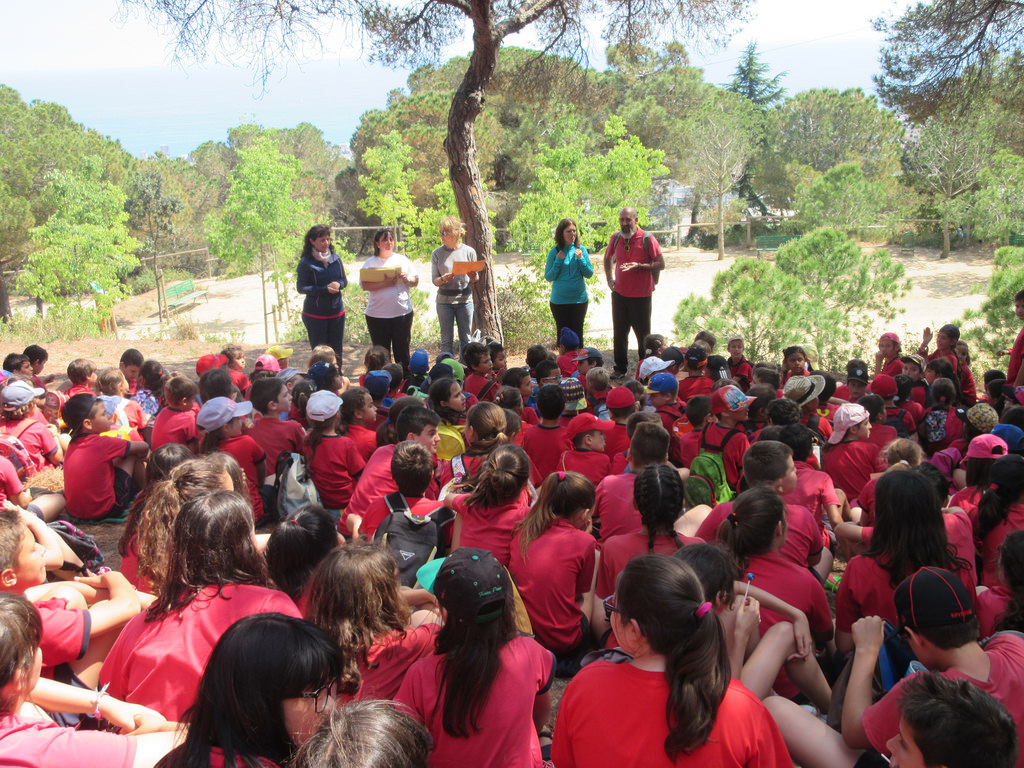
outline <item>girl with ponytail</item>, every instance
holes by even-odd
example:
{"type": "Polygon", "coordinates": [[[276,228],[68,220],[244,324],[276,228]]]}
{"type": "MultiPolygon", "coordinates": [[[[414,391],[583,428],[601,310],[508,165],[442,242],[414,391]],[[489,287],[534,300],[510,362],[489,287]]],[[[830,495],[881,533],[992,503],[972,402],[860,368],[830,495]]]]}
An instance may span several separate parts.
{"type": "MultiPolygon", "coordinates": [[[[510,549],[513,530],[526,517],[529,510],[529,496],[525,492],[529,478],[530,468],[529,460],[523,449],[515,445],[500,445],[487,456],[474,478],[474,487],[471,492],[448,497],[447,503],[455,510],[457,516],[454,522],[452,548],[473,547],[490,550],[503,566],[508,567],[510,560],[510,549]]],[[[485,404],[494,408],[503,415],[502,409],[492,404],[485,404]]]]}
{"type": "Polygon", "coordinates": [[[549,475],[540,487],[537,500],[527,516],[517,527],[511,551],[509,570],[516,582],[539,643],[556,655],[560,673],[573,674],[578,671],[580,659],[589,648],[589,626],[580,607],[590,604],[595,568],[597,542],[591,534],[591,514],[595,497],[594,487],[586,477],[574,472],[556,472],[549,475]]]}
{"type": "Polygon", "coordinates": [[[596,639],[611,643],[610,647],[614,647],[614,635],[609,636],[610,625],[605,615],[603,601],[614,592],[617,577],[629,561],[638,555],[646,553],[672,554],[682,546],[702,541],[701,539],[682,536],[675,531],[674,524],[682,513],[684,499],[683,484],[675,467],[665,464],[647,466],[636,477],[633,488],[633,504],[640,514],[641,528],[631,533],[612,536],[602,542],[602,548],[590,617],[596,639]]]}
{"type": "Polygon", "coordinates": [[[466,446],[464,451],[441,463],[439,470],[439,481],[442,488],[455,480],[455,486],[460,485],[464,479],[468,484],[472,484],[472,478],[481,468],[488,455],[496,448],[509,442],[504,408],[492,402],[482,402],[474,405],[468,411],[462,436],[466,446]]]}
{"type": "Polygon", "coordinates": [[[692,567],[673,558],[655,554],[634,558],[623,570],[614,595],[606,604],[616,636],[632,658],[625,663],[598,661],[586,666],[568,686],[560,704],[551,759],[560,768],[600,768],[625,765],[664,766],[792,766],[792,762],[777,728],[761,702],[737,681],[731,680],[725,637],[692,567]]]}
{"type": "Polygon", "coordinates": [[[1024,529],[1024,458],[1014,453],[998,459],[990,467],[988,488],[982,495],[978,505],[976,539],[981,541],[982,571],[980,583],[989,587],[1002,582],[997,573],[999,548],[1010,531],[1024,529]]]}

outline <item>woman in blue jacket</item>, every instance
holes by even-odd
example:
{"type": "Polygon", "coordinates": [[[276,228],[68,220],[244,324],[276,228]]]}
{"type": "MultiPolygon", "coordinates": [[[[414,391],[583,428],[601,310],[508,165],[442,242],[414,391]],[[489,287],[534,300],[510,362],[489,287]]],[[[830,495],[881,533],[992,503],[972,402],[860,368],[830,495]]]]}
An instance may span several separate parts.
{"type": "Polygon", "coordinates": [[[588,297],[585,280],[594,274],[587,249],[580,245],[575,221],[563,218],[558,224],[555,231],[556,247],[552,248],[547,257],[545,277],[552,285],[550,305],[555,324],[555,337],[559,334],[561,328],[568,327],[578,335],[582,344],[584,322],[588,305],[588,297]]]}
{"type": "Polygon", "coordinates": [[[348,283],[340,257],[331,248],[331,229],[325,225],[315,225],[307,232],[297,271],[297,291],[305,296],[302,315],[310,347],[325,344],[333,348],[337,356],[339,368],[343,365],[343,351],[345,312],[341,293],[348,283]]]}

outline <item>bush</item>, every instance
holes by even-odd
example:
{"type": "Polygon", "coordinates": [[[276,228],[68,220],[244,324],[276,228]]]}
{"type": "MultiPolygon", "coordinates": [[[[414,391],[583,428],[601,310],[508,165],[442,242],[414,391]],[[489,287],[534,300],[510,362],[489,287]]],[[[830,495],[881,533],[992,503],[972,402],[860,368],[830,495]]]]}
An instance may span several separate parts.
{"type": "Polygon", "coordinates": [[[993,367],[1005,370],[1007,362],[1005,357],[998,355],[1001,350],[1010,348],[1021,325],[1014,312],[1014,295],[1024,288],[1024,247],[1003,247],[996,250],[993,273],[985,289],[986,297],[979,310],[968,310],[959,322],[962,337],[971,346],[972,360],[975,369],[993,367]]]}
{"type": "Polygon", "coordinates": [[[59,341],[70,341],[101,336],[95,309],[76,305],[48,306],[45,316],[17,314],[6,323],[0,323],[0,339],[31,339],[35,343],[43,343],[59,341]]]}
{"type": "Polygon", "coordinates": [[[550,343],[553,337],[553,322],[549,307],[550,285],[530,272],[517,271],[512,279],[496,284],[496,305],[501,318],[505,349],[510,353],[521,353],[535,343],[550,343]]]}

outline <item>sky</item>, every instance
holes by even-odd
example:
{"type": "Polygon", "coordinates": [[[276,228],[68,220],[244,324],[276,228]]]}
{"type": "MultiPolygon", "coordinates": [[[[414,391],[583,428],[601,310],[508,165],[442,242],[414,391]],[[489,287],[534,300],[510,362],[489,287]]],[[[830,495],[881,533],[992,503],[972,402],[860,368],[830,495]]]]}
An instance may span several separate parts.
{"type": "MultiPolygon", "coordinates": [[[[4,3],[0,42],[0,82],[17,90],[25,101],[42,100],[63,104],[75,120],[117,140],[135,156],[151,155],[165,146],[172,157],[186,154],[203,142],[225,140],[229,129],[246,121],[269,127],[290,127],[306,121],[320,128],[330,142],[347,145],[365,110],[385,108],[388,91],[405,86],[409,72],[370,64],[359,46],[349,43],[340,29],[327,30],[325,50],[305,50],[301,58],[275,70],[264,85],[245,64],[212,57],[202,62],[173,60],[173,36],[136,10],[124,10],[116,0],[48,0],[44,3],[4,3]]],[[[785,71],[782,83],[790,94],[815,87],[860,88],[871,92],[882,37],[870,27],[872,18],[900,11],[904,0],[863,0],[853,4],[834,0],[760,0],[752,6],[752,18],[735,33],[726,48],[710,51],[684,39],[694,65],[704,67],[708,83],[728,83],[744,46],[755,40],[773,75],[785,71]]],[[[595,34],[589,58],[590,66],[603,67],[603,46],[595,34]]],[[[468,52],[467,41],[452,49],[452,56],[468,52]]],[[[528,35],[507,42],[529,47],[528,35]]]]}

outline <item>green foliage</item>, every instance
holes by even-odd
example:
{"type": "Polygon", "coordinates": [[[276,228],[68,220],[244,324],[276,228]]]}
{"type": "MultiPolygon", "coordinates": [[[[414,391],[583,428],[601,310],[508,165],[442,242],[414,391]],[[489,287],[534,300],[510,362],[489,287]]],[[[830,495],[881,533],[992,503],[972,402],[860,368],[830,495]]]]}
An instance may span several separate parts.
{"type": "Polygon", "coordinates": [[[102,292],[95,292],[96,303],[106,315],[111,307],[123,294],[121,279],[139,263],[133,253],[140,245],[128,232],[124,192],[120,187],[102,180],[103,162],[98,156],[85,157],[76,171],[53,171],[41,196],[53,212],[44,224],[31,230],[32,239],[38,249],[29,256],[28,262],[18,281],[19,289],[48,303],[63,304],[72,300],[79,304],[83,296],[94,294],[90,282],[97,284],[102,292]]]}
{"type": "Polygon", "coordinates": [[[724,88],[745,98],[757,108],[762,111],[781,102],[785,94],[785,88],[780,85],[782,77],[787,73],[781,73],[771,77],[766,76],[770,66],[759,59],[756,41],[751,41],[745,49],[733,75],[733,80],[724,88]]]}
{"type": "Polygon", "coordinates": [[[1003,247],[996,250],[992,275],[985,287],[985,299],[978,310],[968,310],[958,323],[961,329],[961,337],[970,344],[973,358],[984,366],[1005,368],[1005,358],[999,360],[1001,350],[1010,348],[1021,326],[1014,312],[1014,295],[1024,288],[1024,247],[1003,247]]]}
{"type": "Polygon", "coordinates": [[[743,334],[749,359],[781,359],[781,350],[791,344],[812,343],[819,350],[819,364],[825,368],[841,366],[862,345],[876,317],[894,318],[894,303],[910,289],[901,265],[893,262],[883,250],[867,256],[846,236],[829,230],[817,230],[780,248],[776,262],[741,260],[715,276],[709,297],[688,297],[681,302],[674,318],[676,336],[687,337],[703,327],[721,336],[743,334]]]}
{"type": "Polygon", "coordinates": [[[383,226],[395,226],[401,222],[415,223],[417,212],[409,187],[416,174],[410,167],[412,150],[403,142],[400,132],[390,131],[383,137],[383,141],[375,147],[367,149],[362,158],[366,171],[358,178],[366,194],[357,205],[367,215],[376,217],[383,226]]]}
{"type": "Polygon", "coordinates": [[[604,153],[588,152],[584,136],[570,128],[560,128],[553,132],[550,143],[537,151],[539,162],[536,181],[531,190],[523,194],[519,211],[509,226],[511,246],[525,251],[546,254],[552,244],[552,234],[559,219],[567,217],[577,220],[581,242],[591,242],[599,234],[595,229],[596,222],[604,222],[600,236],[609,236],[617,227],[618,211],[627,204],[636,208],[641,221],[646,220],[652,180],[668,171],[662,163],[664,151],[645,148],[638,137],[627,134],[622,119],[613,115],[604,126],[606,145],[604,153]]]}
{"type": "Polygon", "coordinates": [[[799,185],[796,190],[795,205],[801,224],[809,228],[827,226],[851,233],[859,228],[873,223],[882,214],[886,204],[884,189],[881,184],[867,180],[860,166],[853,163],[844,163],[830,169],[820,176],[799,185]]]}
{"type": "Polygon", "coordinates": [[[978,174],[979,189],[974,199],[973,216],[977,234],[982,237],[1001,240],[1011,234],[1024,232],[1024,197],[1020,194],[1024,186],[1024,158],[1002,149],[991,160],[978,174]]]}
{"type": "Polygon", "coordinates": [[[554,331],[553,322],[549,307],[550,284],[542,279],[542,267],[540,278],[536,270],[516,271],[509,279],[496,284],[496,303],[502,318],[505,348],[511,353],[523,353],[529,346],[552,338],[554,331]]]}
{"type": "Polygon", "coordinates": [[[144,250],[149,254],[158,253],[159,244],[174,233],[175,227],[174,217],[185,207],[182,199],[168,190],[163,175],[155,165],[145,165],[138,170],[132,180],[126,202],[126,209],[130,216],[130,226],[143,235],[142,240],[144,250]]]}
{"type": "Polygon", "coordinates": [[[17,312],[6,322],[0,324],[0,340],[17,342],[23,346],[25,339],[30,339],[35,343],[41,344],[74,341],[99,335],[96,308],[74,304],[62,305],[57,304],[47,308],[45,315],[25,315],[17,312]]]}

